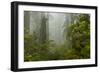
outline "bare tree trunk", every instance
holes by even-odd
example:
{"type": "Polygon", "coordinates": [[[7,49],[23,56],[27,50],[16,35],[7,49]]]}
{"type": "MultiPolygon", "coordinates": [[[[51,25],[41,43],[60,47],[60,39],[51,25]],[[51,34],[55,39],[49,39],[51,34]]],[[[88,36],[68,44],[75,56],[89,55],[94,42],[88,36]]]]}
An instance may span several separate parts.
{"type": "Polygon", "coordinates": [[[42,13],[41,16],[41,20],[40,33],[40,41],[41,43],[45,43],[47,34],[45,33],[47,33],[46,30],[47,19],[45,13],[42,13]]]}

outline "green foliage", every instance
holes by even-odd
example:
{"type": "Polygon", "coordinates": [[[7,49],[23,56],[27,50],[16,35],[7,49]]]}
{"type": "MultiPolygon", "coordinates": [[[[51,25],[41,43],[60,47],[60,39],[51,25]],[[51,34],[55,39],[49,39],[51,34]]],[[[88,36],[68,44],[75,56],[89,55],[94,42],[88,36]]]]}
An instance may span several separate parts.
{"type": "Polygon", "coordinates": [[[28,30],[27,33],[25,29],[24,32],[25,30],[24,41],[24,61],[36,61],[45,60],[49,60],[51,56],[49,52],[50,45],[51,46],[55,45],[52,43],[51,44],[52,40],[47,40],[43,43],[39,42],[35,32],[31,35],[32,34],[29,34],[28,30]]]}
{"type": "Polygon", "coordinates": [[[66,39],[65,43],[61,45],[57,45],[53,40],[49,40],[47,39],[42,43],[40,42],[38,37],[36,33],[37,32],[33,32],[33,34],[29,34],[29,32],[25,27],[24,34],[24,61],[38,61],[53,60],[58,60],[73,59],[85,59],[90,58],[90,22],[89,18],[90,19],[88,14],[80,14],[77,18],[77,20],[74,24],[74,20],[73,23],[68,25],[67,23],[64,27],[65,28],[64,32],[64,36],[66,37],[66,39]]]}
{"type": "MultiPolygon", "coordinates": [[[[78,21],[75,23],[71,24],[67,27],[68,29],[66,34],[66,38],[69,39],[70,43],[71,41],[71,47],[70,48],[74,50],[72,53],[75,52],[75,54],[77,57],[78,58],[89,58],[90,56],[90,24],[89,15],[85,14],[80,14],[78,17],[78,21]]],[[[73,56],[71,53],[70,54],[73,56]]],[[[75,56],[74,58],[76,58],[75,56]]]]}

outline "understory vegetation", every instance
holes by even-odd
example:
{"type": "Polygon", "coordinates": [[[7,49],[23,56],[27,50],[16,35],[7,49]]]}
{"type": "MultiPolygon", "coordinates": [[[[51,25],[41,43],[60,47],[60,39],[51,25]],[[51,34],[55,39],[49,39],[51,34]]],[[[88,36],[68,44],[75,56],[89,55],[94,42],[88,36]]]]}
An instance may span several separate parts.
{"type": "Polygon", "coordinates": [[[79,14],[81,15],[77,16],[77,21],[70,24],[69,25],[67,24],[64,25],[64,36],[66,39],[64,43],[65,44],[57,45],[54,41],[54,40],[47,39],[43,41],[45,42],[40,42],[38,39],[37,33],[35,32],[32,33],[34,34],[29,34],[29,29],[28,31],[25,27],[24,30],[24,61],[40,61],[55,60],[63,60],[78,59],[86,59],[90,58],[90,18],[88,14],[79,14]]]}

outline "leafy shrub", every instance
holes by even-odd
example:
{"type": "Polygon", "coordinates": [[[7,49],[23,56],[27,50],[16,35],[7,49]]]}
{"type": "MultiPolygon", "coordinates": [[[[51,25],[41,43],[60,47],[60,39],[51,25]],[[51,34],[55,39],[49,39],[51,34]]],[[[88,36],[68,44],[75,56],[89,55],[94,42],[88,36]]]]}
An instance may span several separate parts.
{"type": "Polygon", "coordinates": [[[36,33],[37,32],[33,32],[33,34],[29,34],[29,32],[25,27],[24,34],[24,61],[38,61],[53,60],[63,60],[67,59],[65,60],[70,59],[85,59],[90,58],[90,24],[89,15],[87,14],[81,14],[77,17],[78,19],[76,20],[79,20],[75,23],[69,24],[69,25],[67,24],[63,27],[65,28],[64,32],[64,36],[66,37],[66,39],[65,43],[61,45],[57,45],[53,40],[50,40],[46,39],[43,43],[39,42],[39,39],[36,33]]]}

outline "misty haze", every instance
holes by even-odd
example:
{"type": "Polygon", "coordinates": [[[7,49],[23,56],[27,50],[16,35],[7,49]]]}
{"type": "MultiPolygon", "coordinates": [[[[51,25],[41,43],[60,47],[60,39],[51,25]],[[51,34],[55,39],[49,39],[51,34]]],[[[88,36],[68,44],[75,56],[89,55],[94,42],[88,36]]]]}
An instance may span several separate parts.
{"type": "Polygon", "coordinates": [[[28,11],[24,11],[24,61],[38,61],[61,60],[65,60],[82,59],[89,59],[90,57],[90,16],[89,14],[75,13],[69,13],[51,12],[46,12],[28,11]]]}

